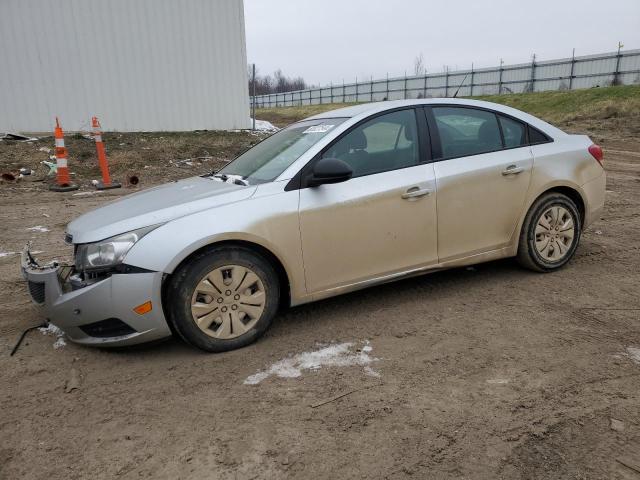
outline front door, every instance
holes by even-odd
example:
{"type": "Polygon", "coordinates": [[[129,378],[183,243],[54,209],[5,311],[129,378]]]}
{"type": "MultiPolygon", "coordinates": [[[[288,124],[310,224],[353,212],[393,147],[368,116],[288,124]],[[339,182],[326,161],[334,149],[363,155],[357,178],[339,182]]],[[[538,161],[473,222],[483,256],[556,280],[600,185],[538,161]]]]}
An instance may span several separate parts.
{"type": "Polygon", "coordinates": [[[439,146],[434,165],[437,184],[438,232],[439,258],[441,262],[501,248],[510,243],[523,207],[530,181],[533,159],[527,140],[526,125],[514,119],[485,110],[465,107],[433,106],[430,127],[439,134],[439,146]]]}
{"type": "Polygon", "coordinates": [[[378,116],[355,127],[325,151],[323,157],[339,158],[349,164],[354,172],[353,178],[343,183],[300,189],[299,211],[301,236],[307,291],[313,293],[349,285],[431,264],[437,263],[437,233],[435,181],[433,163],[422,163],[415,109],[406,109],[378,116]]]}

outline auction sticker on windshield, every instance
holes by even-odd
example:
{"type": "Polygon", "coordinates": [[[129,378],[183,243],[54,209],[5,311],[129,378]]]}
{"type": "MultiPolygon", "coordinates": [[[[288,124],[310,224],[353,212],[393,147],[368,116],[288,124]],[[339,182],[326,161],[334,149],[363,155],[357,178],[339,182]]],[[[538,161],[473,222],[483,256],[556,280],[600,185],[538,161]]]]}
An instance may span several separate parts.
{"type": "Polygon", "coordinates": [[[314,133],[325,133],[332,129],[335,125],[320,124],[318,125],[311,126],[302,132],[303,134],[314,133]]]}

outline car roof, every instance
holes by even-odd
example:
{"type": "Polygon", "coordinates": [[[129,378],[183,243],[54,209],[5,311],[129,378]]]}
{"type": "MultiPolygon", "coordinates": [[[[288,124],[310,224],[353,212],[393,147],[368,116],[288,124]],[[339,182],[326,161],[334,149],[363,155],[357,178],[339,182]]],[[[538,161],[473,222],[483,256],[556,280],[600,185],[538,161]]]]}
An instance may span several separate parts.
{"type": "Polygon", "coordinates": [[[566,134],[559,129],[538,118],[517,109],[496,103],[478,100],[451,98],[433,98],[431,99],[403,100],[397,100],[367,103],[359,104],[328,111],[310,117],[306,120],[316,119],[333,118],[350,118],[359,117],[364,118],[373,114],[407,106],[430,105],[454,105],[484,108],[503,113],[520,119],[545,132],[553,137],[566,134]]]}

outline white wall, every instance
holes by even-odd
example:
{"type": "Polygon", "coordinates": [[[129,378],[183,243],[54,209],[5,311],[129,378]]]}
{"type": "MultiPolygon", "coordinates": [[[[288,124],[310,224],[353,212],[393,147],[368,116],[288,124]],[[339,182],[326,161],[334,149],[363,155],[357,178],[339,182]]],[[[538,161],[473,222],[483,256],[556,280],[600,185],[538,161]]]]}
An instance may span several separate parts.
{"type": "Polygon", "coordinates": [[[0,132],[52,132],[55,115],[59,116],[64,130],[89,130],[91,116],[98,116],[105,131],[182,131],[200,129],[230,129],[250,127],[243,0],[0,0],[0,7],[0,132]]]}

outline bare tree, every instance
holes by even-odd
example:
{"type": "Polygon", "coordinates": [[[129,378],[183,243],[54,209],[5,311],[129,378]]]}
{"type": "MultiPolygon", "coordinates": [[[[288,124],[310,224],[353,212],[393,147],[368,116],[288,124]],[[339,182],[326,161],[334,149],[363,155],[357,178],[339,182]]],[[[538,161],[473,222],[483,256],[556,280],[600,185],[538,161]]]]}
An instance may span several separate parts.
{"type": "Polygon", "coordinates": [[[425,71],[424,58],[422,53],[419,54],[419,55],[415,57],[414,62],[414,74],[415,76],[419,76],[424,75],[425,71]]]}
{"type": "MultiPolygon", "coordinates": [[[[289,78],[279,68],[272,76],[267,74],[268,75],[261,76],[256,69],[255,87],[256,95],[261,95],[273,93],[281,93],[306,89],[308,86],[302,77],[289,78]]],[[[249,91],[253,92],[251,67],[249,67],[249,91]]]]}

